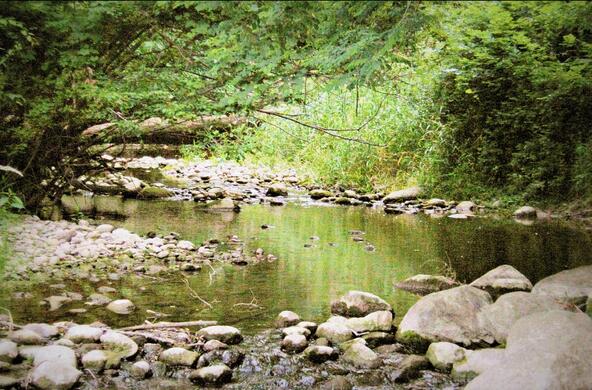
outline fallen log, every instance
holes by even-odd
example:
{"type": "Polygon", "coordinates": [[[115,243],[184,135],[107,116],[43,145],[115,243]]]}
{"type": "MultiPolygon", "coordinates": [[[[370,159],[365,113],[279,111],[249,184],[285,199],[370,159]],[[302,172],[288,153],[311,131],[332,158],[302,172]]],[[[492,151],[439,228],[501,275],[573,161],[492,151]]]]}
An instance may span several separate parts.
{"type": "Polygon", "coordinates": [[[123,131],[114,123],[109,122],[92,126],[82,132],[82,136],[88,138],[100,138],[106,142],[115,143],[138,141],[148,143],[171,144],[186,144],[201,139],[208,131],[215,130],[228,130],[239,125],[247,123],[247,118],[235,115],[212,115],[208,116],[202,116],[195,120],[190,120],[171,123],[161,118],[157,117],[150,118],[138,124],[138,131],[123,131]]]}
{"type": "Polygon", "coordinates": [[[198,321],[174,322],[159,322],[152,324],[145,324],[127,327],[116,329],[119,331],[133,331],[142,330],[159,329],[172,328],[195,327],[204,328],[204,327],[217,325],[217,321],[212,321],[196,320],[198,321]]]}

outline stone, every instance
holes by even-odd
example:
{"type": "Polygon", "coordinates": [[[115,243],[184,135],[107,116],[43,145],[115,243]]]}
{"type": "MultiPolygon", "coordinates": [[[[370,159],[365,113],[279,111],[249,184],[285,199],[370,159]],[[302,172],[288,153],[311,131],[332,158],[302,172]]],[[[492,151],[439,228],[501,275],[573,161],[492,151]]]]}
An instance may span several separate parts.
{"type": "Polygon", "coordinates": [[[66,303],[70,302],[73,300],[71,298],[64,296],[51,296],[45,299],[48,303],[49,303],[50,307],[49,311],[56,311],[66,303]]]}
{"type": "Polygon", "coordinates": [[[339,323],[327,322],[319,325],[315,333],[317,337],[321,338],[325,338],[333,344],[339,344],[352,339],[353,335],[351,329],[344,325],[339,323]]]}
{"type": "Polygon", "coordinates": [[[95,305],[100,306],[106,305],[113,301],[112,300],[112,299],[104,295],[98,293],[94,293],[87,297],[91,300],[85,303],[88,305],[92,305],[91,306],[95,305]]]}
{"type": "Polygon", "coordinates": [[[368,347],[361,343],[353,343],[345,352],[342,357],[344,361],[353,365],[359,368],[376,368],[381,365],[382,361],[378,355],[368,347]]]}
{"type": "Polygon", "coordinates": [[[34,368],[31,372],[31,382],[38,388],[44,390],[66,390],[71,388],[76,384],[82,373],[78,370],[70,365],[59,361],[45,361],[34,368]]]}
{"type": "Polygon", "coordinates": [[[106,361],[107,363],[108,357],[104,350],[92,350],[83,355],[81,360],[83,367],[89,369],[97,371],[101,371],[105,366],[106,361]]]}
{"type": "Polygon", "coordinates": [[[114,230],[114,226],[109,224],[101,224],[96,227],[95,230],[96,231],[100,233],[110,233],[114,230]]]}
{"type": "Polygon", "coordinates": [[[497,366],[504,360],[506,350],[502,349],[486,348],[488,349],[472,350],[465,350],[465,357],[462,359],[453,363],[453,366],[451,375],[456,380],[463,381],[467,381],[472,379],[489,368],[497,366]]]}
{"type": "Polygon", "coordinates": [[[317,323],[309,321],[302,321],[295,325],[298,327],[304,328],[308,329],[311,333],[311,334],[315,332],[318,326],[317,323]]]}
{"type": "Polygon", "coordinates": [[[484,307],[479,314],[482,320],[497,342],[501,344],[505,344],[510,329],[519,319],[534,313],[555,310],[568,310],[572,311],[576,310],[574,306],[559,302],[551,296],[540,295],[524,292],[513,292],[501,296],[491,305],[484,307]]]}
{"type": "Polygon", "coordinates": [[[281,196],[286,196],[288,195],[288,191],[286,187],[283,183],[275,183],[271,185],[267,188],[266,195],[269,196],[274,197],[281,196]]]}
{"type": "Polygon", "coordinates": [[[376,311],[392,311],[392,307],[385,301],[381,298],[371,293],[359,291],[350,291],[331,303],[331,313],[351,317],[362,317],[376,311]]]}
{"type": "Polygon", "coordinates": [[[418,378],[421,374],[420,372],[421,370],[429,368],[429,362],[426,357],[417,355],[406,355],[397,367],[387,375],[390,381],[396,383],[401,383],[410,381],[410,380],[418,378]]]}
{"type": "Polygon", "coordinates": [[[232,378],[232,370],[227,366],[223,364],[218,364],[210,366],[201,368],[194,371],[190,374],[189,379],[194,382],[200,385],[221,385],[230,382],[232,378]]]}
{"type": "Polygon", "coordinates": [[[184,250],[190,250],[188,251],[195,250],[195,245],[191,242],[186,240],[182,240],[177,243],[177,248],[184,250]]]}
{"type": "Polygon", "coordinates": [[[322,363],[329,360],[336,360],[338,356],[337,352],[334,348],[327,346],[313,345],[305,349],[303,354],[306,358],[315,363],[322,363]]]}
{"type": "Polygon", "coordinates": [[[307,339],[304,335],[300,334],[290,334],[285,336],[281,343],[281,348],[287,352],[292,353],[298,353],[303,351],[308,345],[307,339]]]}
{"type": "Polygon", "coordinates": [[[459,203],[458,203],[455,208],[458,213],[461,214],[467,214],[472,215],[475,210],[477,209],[477,205],[473,202],[469,201],[463,201],[459,203]]]}
{"type": "Polygon", "coordinates": [[[144,379],[150,372],[151,371],[150,366],[148,362],[144,360],[143,360],[136,362],[129,368],[129,372],[131,376],[137,379],[144,379]]]}
{"type": "Polygon", "coordinates": [[[490,295],[486,292],[471,286],[462,286],[434,293],[423,297],[411,307],[402,320],[397,331],[397,341],[406,344],[419,351],[425,351],[431,342],[446,341],[467,346],[478,345],[484,342],[489,344],[493,342],[493,338],[482,323],[478,313],[482,308],[492,303],[490,295]]]}
{"type": "Polygon", "coordinates": [[[107,349],[118,353],[122,356],[128,358],[133,356],[137,353],[138,349],[137,343],[127,336],[121,333],[114,331],[109,330],[104,333],[100,338],[100,342],[104,345],[105,349],[107,349]]]}
{"type": "Polygon", "coordinates": [[[514,217],[518,219],[536,219],[537,217],[537,211],[534,207],[528,206],[522,206],[513,213],[514,217]]]}
{"type": "Polygon", "coordinates": [[[11,363],[18,355],[18,351],[17,344],[11,341],[7,340],[0,340],[0,362],[11,363]]]}
{"type": "Polygon", "coordinates": [[[160,355],[158,359],[168,365],[177,366],[187,366],[191,367],[195,362],[199,356],[197,352],[187,350],[183,348],[178,347],[175,347],[164,350],[160,355]]]}
{"type": "Polygon", "coordinates": [[[464,359],[465,355],[465,349],[455,344],[447,342],[436,342],[430,344],[426,353],[426,357],[435,369],[444,372],[450,372],[454,363],[464,359]]]}
{"type": "Polygon", "coordinates": [[[44,323],[31,323],[26,325],[22,329],[30,330],[36,332],[41,336],[45,338],[50,338],[58,335],[60,330],[55,326],[44,323]]]}
{"type": "Polygon", "coordinates": [[[445,200],[437,198],[432,198],[425,202],[425,204],[428,206],[437,207],[445,207],[447,203],[446,202],[445,200]]]}
{"type": "Polygon", "coordinates": [[[447,277],[438,275],[432,275],[418,274],[399,282],[395,283],[393,287],[420,295],[425,295],[459,286],[459,283],[447,277]]]}
{"type": "Polygon", "coordinates": [[[295,313],[291,311],[281,311],[276,318],[275,322],[275,326],[278,328],[283,328],[295,325],[300,322],[300,317],[295,313]]]}
{"type": "Polygon", "coordinates": [[[47,339],[36,332],[29,329],[22,329],[14,331],[8,333],[8,338],[12,341],[18,344],[31,345],[40,345],[46,343],[47,339]]]}
{"type": "Polygon", "coordinates": [[[314,189],[309,192],[309,196],[313,199],[317,200],[323,198],[328,198],[333,196],[335,195],[331,192],[326,190],[320,189],[314,189]]]}
{"type": "Polygon", "coordinates": [[[135,306],[130,300],[126,299],[118,299],[120,300],[115,300],[109,303],[106,308],[114,313],[123,315],[130,314],[135,308],[135,306]]]}
{"type": "Polygon", "coordinates": [[[340,376],[335,376],[329,379],[321,385],[320,390],[353,390],[353,385],[348,381],[346,377],[339,375],[340,376]]]}
{"type": "Polygon", "coordinates": [[[535,294],[554,296],[554,298],[579,305],[584,305],[589,295],[592,295],[592,265],[588,265],[560,272],[545,278],[536,283],[531,292],[535,294]]]}
{"type": "Polygon", "coordinates": [[[377,331],[373,331],[362,336],[362,339],[366,341],[367,346],[373,349],[379,346],[389,344],[393,344],[397,341],[393,334],[384,332],[377,331]]]}
{"type": "Polygon", "coordinates": [[[105,330],[100,328],[94,327],[87,325],[75,325],[68,329],[64,337],[70,340],[75,343],[94,343],[99,341],[105,330]]]}
{"type": "Polygon", "coordinates": [[[203,346],[203,350],[207,352],[218,350],[227,349],[228,345],[224,343],[217,340],[208,340],[203,346]]]}
{"type": "Polygon", "coordinates": [[[169,190],[164,188],[152,186],[145,186],[138,194],[138,198],[149,199],[154,199],[171,197],[174,194],[169,190]]]}
{"type": "Polygon", "coordinates": [[[33,365],[38,366],[44,362],[59,362],[62,364],[66,364],[72,367],[77,368],[77,361],[76,356],[74,352],[71,348],[66,347],[57,345],[52,345],[38,348],[32,351],[31,356],[29,356],[33,358],[33,365]]]}
{"type": "Polygon", "coordinates": [[[483,275],[471,283],[470,285],[486,291],[495,299],[501,295],[509,292],[518,291],[531,291],[533,286],[531,282],[520,272],[510,265],[501,265],[483,275]]]}
{"type": "Polygon", "coordinates": [[[392,327],[393,316],[390,311],[377,311],[369,314],[364,317],[359,317],[349,318],[344,324],[353,331],[359,333],[377,331],[390,331],[392,327]]]}
{"type": "Polygon", "coordinates": [[[234,327],[230,326],[214,325],[216,326],[211,326],[200,329],[197,333],[198,335],[202,336],[207,340],[212,340],[214,339],[230,345],[239,343],[243,340],[240,330],[234,327]]]}
{"type": "Polygon", "coordinates": [[[584,313],[576,313],[560,310],[553,310],[531,314],[522,318],[513,325],[508,335],[504,358],[500,362],[485,369],[467,385],[466,390],[478,390],[500,389],[514,390],[535,389],[589,389],[592,379],[592,319],[584,313]]]}
{"type": "Polygon", "coordinates": [[[111,293],[115,293],[117,290],[115,288],[107,286],[101,286],[97,288],[97,290],[98,292],[104,294],[111,293]]]}
{"type": "Polygon", "coordinates": [[[400,203],[409,200],[414,200],[421,196],[422,192],[420,187],[415,186],[408,188],[392,192],[383,198],[383,203],[387,204],[392,203],[400,203]]]}
{"type": "Polygon", "coordinates": [[[282,329],[282,334],[284,337],[288,335],[294,334],[298,334],[302,335],[306,337],[310,336],[311,332],[306,328],[296,326],[293,326],[282,329]]]}

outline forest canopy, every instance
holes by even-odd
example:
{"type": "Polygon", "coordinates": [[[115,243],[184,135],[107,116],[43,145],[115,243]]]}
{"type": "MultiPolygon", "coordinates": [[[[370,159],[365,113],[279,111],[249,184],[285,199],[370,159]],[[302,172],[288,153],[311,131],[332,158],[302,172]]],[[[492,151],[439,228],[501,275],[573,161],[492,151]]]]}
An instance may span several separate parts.
{"type": "Polygon", "coordinates": [[[178,122],[215,114],[234,114],[248,117],[251,123],[222,135],[216,133],[192,147],[193,152],[296,165],[328,184],[347,184],[366,189],[394,187],[418,183],[436,195],[493,197],[505,195],[531,199],[566,199],[592,195],[592,4],[588,2],[279,2],[5,2],[0,12],[0,104],[2,116],[0,163],[21,170],[23,177],[3,174],[0,191],[14,190],[35,208],[45,197],[57,199],[70,181],[96,167],[93,145],[99,141],[80,137],[86,127],[112,121],[124,134],[138,132],[138,122],[154,116],[178,122]]]}

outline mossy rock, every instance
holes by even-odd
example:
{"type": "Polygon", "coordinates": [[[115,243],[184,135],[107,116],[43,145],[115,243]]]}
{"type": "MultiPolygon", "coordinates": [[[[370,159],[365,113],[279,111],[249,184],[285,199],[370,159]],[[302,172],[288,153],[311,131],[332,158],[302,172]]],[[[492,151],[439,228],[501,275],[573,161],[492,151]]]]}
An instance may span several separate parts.
{"type": "Polygon", "coordinates": [[[409,349],[415,352],[420,353],[425,353],[432,342],[421,336],[415,332],[411,331],[406,331],[404,332],[397,332],[396,336],[396,340],[402,344],[406,345],[409,349]]]}
{"type": "Polygon", "coordinates": [[[166,198],[172,196],[173,194],[172,192],[164,188],[150,186],[146,186],[148,187],[143,188],[138,195],[139,198],[146,199],[153,199],[166,198]]]}

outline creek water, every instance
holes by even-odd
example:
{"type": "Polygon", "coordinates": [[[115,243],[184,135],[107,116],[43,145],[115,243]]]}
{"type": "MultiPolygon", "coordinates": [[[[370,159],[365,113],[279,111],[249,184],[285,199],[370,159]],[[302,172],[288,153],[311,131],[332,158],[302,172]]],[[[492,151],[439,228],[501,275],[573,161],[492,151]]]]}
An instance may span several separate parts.
{"type": "MultiPolygon", "coordinates": [[[[66,313],[66,309],[49,313],[36,302],[50,294],[47,286],[19,285],[17,291],[30,290],[34,295],[29,304],[13,300],[10,295],[16,287],[0,291],[0,305],[11,309],[13,316],[21,322],[71,319],[80,323],[100,320],[112,326],[137,324],[151,316],[146,310],[167,314],[164,320],[214,319],[224,324],[237,326],[247,334],[271,327],[276,314],[283,310],[294,310],[304,319],[322,322],[329,314],[330,301],[350,290],[361,290],[377,294],[392,304],[398,321],[418,298],[414,295],[393,288],[393,283],[419,273],[450,275],[462,282],[469,282],[498,265],[510,263],[534,283],[544,277],[565,269],[592,263],[592,239],[589,233],[558,222],[537,223],[526,226],[511,220],[482,217],[465,220],[402,215],[398,216],[386,215],[379,210],[356,207],[307,206],[292,204],[281,207],[255,205],[245,206],[240,213],[226,212],[209,212],[192,202],[120,200],[117,207],[126,218],[96,217],[99,223],[111,223],[141,234],[177,232],[184,239],[198,243],[211,238],[225,239],[231,235],[237,235],[251,252],[260,247],[278,257],[276,261],[244,266],[215,264],[187,277],[191,287],[211,308],[192,296],[181,278],[153,278],[129,276],[112,283],[120,297],[130,298],[138,307],[135,313],[122,317],[110,313],[103,308],[90,308],[87,313],[74,316],[66,313]],[[352,230],[363,231],[363,242],[353,241],[352,230]],[[266,230],[261,225],[271,225],[266,230]]],[[[98,286],[86,281],[70,281],[67,288],[88,295],[98,286]]]]}

